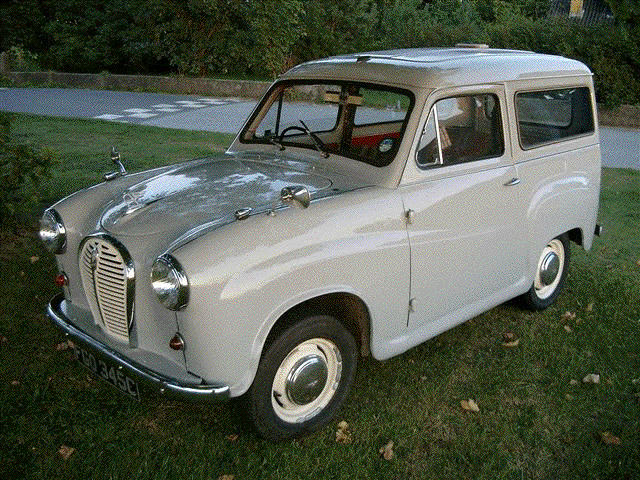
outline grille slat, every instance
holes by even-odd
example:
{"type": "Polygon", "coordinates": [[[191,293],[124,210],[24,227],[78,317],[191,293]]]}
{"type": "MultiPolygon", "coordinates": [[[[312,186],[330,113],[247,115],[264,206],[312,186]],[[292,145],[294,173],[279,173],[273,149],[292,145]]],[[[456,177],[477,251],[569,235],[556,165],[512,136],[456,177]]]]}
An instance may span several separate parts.
{"type": "Polygon", "coordinates": [[[122,340],[129,340],[129,330],[132,320],[133,290],[132,267],[129,255],[123,247],[104,236],[98,235],[89,237],[84,242],[79,257],[79,262],[83,284],[94,318],[103,325],[107,333],[122,340]]]}
{"type": "Polygon", "coordinates": [[[99,280],[96,282],[99,287],[106,292],[110,292],[115,295],[119,296],[123,295],[126,290],[123,285],[105,284],[103,280],[99,280]]]}

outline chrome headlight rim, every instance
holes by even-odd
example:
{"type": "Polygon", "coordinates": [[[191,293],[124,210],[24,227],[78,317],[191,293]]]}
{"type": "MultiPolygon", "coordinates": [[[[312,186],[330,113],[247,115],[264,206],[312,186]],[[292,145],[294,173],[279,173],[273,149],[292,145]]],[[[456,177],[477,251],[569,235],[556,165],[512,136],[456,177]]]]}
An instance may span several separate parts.
{"type": "Polygon", "coordinates": [[[55,254],[61,254],[66,252],[67,240],[66,229],[60,216],[55,209],[47,209],[43,214],[40,221],[39,237],[48,251],[55,254]]]}
{"type": "Polygon", "coordinates": [[[158,299],[164,307],[170,310],[177,311],[182,310],[188,304],[189,298],[189,282],[184,270],[178,261],[171,254],[163,254],[154,261],[150,275],[152,288],[158,299]]]}

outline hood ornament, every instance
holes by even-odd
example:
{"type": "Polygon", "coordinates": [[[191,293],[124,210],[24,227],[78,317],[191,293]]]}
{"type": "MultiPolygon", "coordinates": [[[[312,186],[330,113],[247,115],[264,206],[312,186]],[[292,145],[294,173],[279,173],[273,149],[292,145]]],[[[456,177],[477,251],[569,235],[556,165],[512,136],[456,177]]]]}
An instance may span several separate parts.
{"type": "Polygon", "coordinates": [[[118,171],[111,172],[104,175],[104,181],[110,181],[120,176],[124,176],[128,173],[121,160],[121,156],[119,152],[113,146],[110,155],[111,161],[118,167],[118,171]]]}
{"type": "Polygon", "coordinates": [[[123,194],[123,201],[126,205],[127,209],[124,215],[128,215],[148,205],[144,201],[143,196],[143,192],[138,192],[130,191],[123,194]]]}

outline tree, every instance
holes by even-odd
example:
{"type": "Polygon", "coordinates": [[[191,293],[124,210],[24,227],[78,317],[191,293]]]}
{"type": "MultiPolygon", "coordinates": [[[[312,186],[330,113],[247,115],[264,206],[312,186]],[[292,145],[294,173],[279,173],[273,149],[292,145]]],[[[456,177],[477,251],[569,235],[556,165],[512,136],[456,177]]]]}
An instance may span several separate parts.
{"type": "Polygon", "coordinates": [[[264,63],[264,68],[274,77],[282,73],[295,64],[293,46],[307,33],[302,19],[305,13],[303,2],[299,0],[253,0],[254,12],[251,24],[253,35],[260,53],[260,57],[264,63]]]}

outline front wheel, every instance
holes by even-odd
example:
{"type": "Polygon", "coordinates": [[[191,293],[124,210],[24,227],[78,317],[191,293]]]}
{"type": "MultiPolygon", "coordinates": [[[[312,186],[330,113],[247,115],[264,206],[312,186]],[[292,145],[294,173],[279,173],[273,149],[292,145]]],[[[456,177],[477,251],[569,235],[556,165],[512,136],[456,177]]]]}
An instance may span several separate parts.
{"type": "Polygon", "coordinates": [[[278,441],[305,434],[317,429],[329,422],[345,400],[355,375],[357,363],[357,345],[351,333],[332,316],[309,316],[285,330],[268,347],[262,358],[253,383],[245,398],[250,418],[260,435],[268,439],[278,441]]]}
{"type": "Polygon", "coordinates": [[[553,303],[564,286],[568,269],[570,258],[570,248],[569,239],[565,233],[548,242],[542,251],[538,260],[534,281],[531,287],[521,298],[525,306],[533,310],[542,310],[547,308],[553,303]]]}

